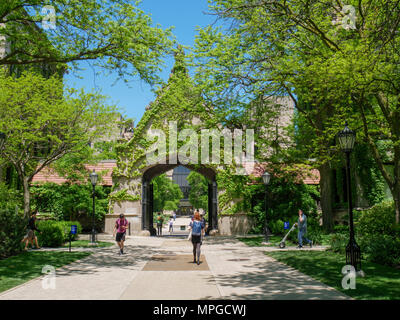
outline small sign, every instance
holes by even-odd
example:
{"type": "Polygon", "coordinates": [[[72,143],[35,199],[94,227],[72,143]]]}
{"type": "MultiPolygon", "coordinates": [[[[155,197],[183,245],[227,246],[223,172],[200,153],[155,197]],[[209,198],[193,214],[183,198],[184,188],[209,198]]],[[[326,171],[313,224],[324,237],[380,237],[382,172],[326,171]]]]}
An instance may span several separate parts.
{"type": "Polygon", "coordinates": [[[285,230],[289,229],[290,225],[290,223],[288,222],[284,222],[284,230],[285,230]]]}
{"type": "Polygon", "coordinates": [[[180,230],[185,230],[186,228],[184,225],[182,226],[180,226],[180,230]]]}
{"type": "Polygon", "coordinates": [[[77,225],[71,225],[71,234],[77,234],[77,225]]]}

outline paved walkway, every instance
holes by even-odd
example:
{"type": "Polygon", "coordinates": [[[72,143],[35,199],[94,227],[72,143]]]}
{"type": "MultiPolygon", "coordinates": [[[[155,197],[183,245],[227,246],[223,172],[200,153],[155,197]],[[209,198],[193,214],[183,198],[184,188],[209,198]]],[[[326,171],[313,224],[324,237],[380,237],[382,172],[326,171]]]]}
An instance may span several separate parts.
{"type": "Polygon", "coordinates": [[[56,270],[56,289],[42,289],[42,277],[0,294],[0,300],[15,299],[74,299],[107,300],[130,299],[147,300],[238,299],[349,299],[347,296],[265,255],[262,248],[249,247],[233,238],[207,237],[202,246],[202,263],[198,266],[192,263],[192,245],[187,240],[168,237],[128,237],[126,244],[126,255],[119,256],[117,246],[97,249],[93,255],[56,270]]]}

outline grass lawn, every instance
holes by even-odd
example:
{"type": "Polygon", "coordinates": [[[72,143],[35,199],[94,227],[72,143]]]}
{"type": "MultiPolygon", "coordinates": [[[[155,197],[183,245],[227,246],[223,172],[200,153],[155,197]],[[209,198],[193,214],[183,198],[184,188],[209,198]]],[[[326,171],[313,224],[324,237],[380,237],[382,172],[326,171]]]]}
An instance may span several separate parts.
{"type": "MultiPolygon", "coordinates": [[[[261,243],[264,241],[264,236],[256,236],[252,237],[242,237],[237,239],[243,242],[249,246],[265,246],[261,243]]],[[[269,240],[270,244],[266,246],[271,247],[275,246],[276,247],[278,246],[282,239],[283,239],[284,235],[274,235],[269,237],[269,240]]],[[[320,243],[316,243],[316,245],[329,245],[329,236],[327,235],[323,235],[322,234],[320,243]]],[[[297,241],[295,241],[287,239],[285,242],[286,247],[291,246],[296,246],[298,245],[297,241]]]]}
{"type": "MultiPolygon", "coordinates": [[[[114,243],[112,242],[99,241],[96,246],[91,246],[89,240],[77,240],[71,242],[71,248],[84,247],[82,248],[100,247],[109,247],[114,245],[114,243]]],[[[69,242],[67,242],[62,246],[65,247],[69,247],[69,242]]]]}
{"type": "Polygon", "coordinates": [[[56,268],[63,266],[92,254],[91,252],[73,252],[47,251],[37,251],[33,252],[24,252],[18,255],[7,258],[0,261],[0,293],[42,275],[42,269],[44,265],[50,265],[56,268]]]}
{"type": "Polygon", "coordinates": [[[362,269],[366,275],[364,278],[356,277],[356,289],[343,289],[341,283],[344,275],[340,272],[345,264],[345,255],[339,254],[329,251],[305,251],[288,251],[266,252],[266,254],[310,276],[315,279],[320,281],[356,299],[387,300],[396,300],[400,299],[400,270],[380,265],[375,263],[362,261],[362,269]]]}
{"type": "MultiPolygon", "coordinates": [[[[264,236],[248,237],[244,237],[237,239],[245,243],[246,245],[251,246],[278,246],[284,236],[280,236],[274,235],[269,237],[269,240],[270,244],[268,245],[263,245],[262,242],[263,242],[265,238],[264,236]]],[[[295,243],[289,240],[285,241],[286,246],[297,246],[297,243],[295,243]]]]}

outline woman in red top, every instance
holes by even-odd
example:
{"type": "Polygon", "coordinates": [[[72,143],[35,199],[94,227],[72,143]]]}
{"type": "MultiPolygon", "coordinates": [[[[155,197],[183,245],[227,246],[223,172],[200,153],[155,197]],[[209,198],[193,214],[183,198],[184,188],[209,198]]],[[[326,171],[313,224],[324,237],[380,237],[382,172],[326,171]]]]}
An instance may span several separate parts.
{"type": "Polygon", "coordinates": [[[124,244],[126,232],[126,228],[127,230],[129,226],[129,223],[127,219],[125,219],[124,214],[120,214],[120,218],[116,221],[113,232],[114,237],[116,232],[116,242],[117,242],[120,249],[119,255],[120,253],[120,255],[124,254],[123,250],[124,248],[124,244]]]}

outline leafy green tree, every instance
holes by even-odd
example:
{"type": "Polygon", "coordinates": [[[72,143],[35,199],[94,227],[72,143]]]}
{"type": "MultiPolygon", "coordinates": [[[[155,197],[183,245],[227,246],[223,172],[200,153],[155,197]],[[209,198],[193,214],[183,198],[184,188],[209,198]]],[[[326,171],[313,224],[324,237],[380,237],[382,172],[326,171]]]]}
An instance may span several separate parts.
{"type": "Polygon", "coordinates": [[[14,70],[17,66],[43,65],[60,67],[60,64],[71,63],[76,71],[78,61],[89,61],[94,66],[110,71],[116,71],[119,78],[138,76],[143,80],[152,84],[158,80],[157,74],[160,69],[163,56],[168,53],[173,43],[170,29],[164,30],[158,26],[154,26],[149,16],[139,9],[129,0],[54,0],[50,1],[38,0],[7,0],[0,3],[0,39],[6,38],[8,49],[4,55],[0,55],[0,65],[13,66],[14,70]],[[50,24],[54,15],[54,28],[50,24]]]}
{"type": "Polygon", "coordinates": [[[175,210],[178,208],[180,200],[183,198],[183,194],[179,186],[171,180],[172,179],[167,178],[165,174],[161,174],[152,180],[153,186],[153,201],[154,205],[153,210],[155,212],[161,212],[164,210],[175,210]]]}
{"type": "Polygon", "coordinates": [[[334,142],[337,132],[343,128],[344,120],[348,119],[351,127],[364,129],[358,135],[369,144],[374,158],[391,191],[396,204],[396,223],[400,220],[400,147],[398,89],[398,62],[399,43],[398,25],[399,9],[397,4],[384,1],[367,2],[361,1],[349,1],[346,8],[341,2],[323,1],[306,1],[298,0],[281,3],[274,1],[217,0],[212,2],[210,8],[220,19],[228,22],[219,27],[210,27],[200,30],[195,51],[198,65],[198,81],[205,89],[208,97],[217,105],[221,100],[221,110],[229,114],[229,107],[226,102],[234,101],[237,106],[246,99],[254,100],[261,96],[284,95],[291,97],[298,112],[302,114],[306,127],[304,139],[310,146],[308,155],[316,158],[314,165],[319,169],[321,177],[321,203],[323,211],[324,226],[329,230],[332,226],[332,172],[329,162],[343,158],[334,142]],[[390,172],[383,163],[388,152],[393,155],[394,171],[390,172]],[[349,15],[354,15],[350,27],[341,23],[350,19],[349,15]],[[383,141],[388,148],[381,148],[383,141]]]}
{"type": "Polygon", "coordinates": [[[0,76],[0,103],[2,107],[0,111],[0,131],[6,134],[6,143],[1,151],[1,157],[11,163],[15,168],[22,184],[24,197],[24,214],[28,215],[30,208],[30,197],[29,188],[33,177],[45,167],[69,153],[81,152],[93,138],[108,132],[111,121],[116,107],[104,105],[104,98],[99,94],[79,92],[73,89],[65,88],[61,81],[55,75],[47,79],[35,74],[26,72],[19,78],[0,76]]]}
{"type": "MultiPolygon", "coordinates": [[[[30,187],[32,198],[32,206],[39,210],[40,213],[49,214],[57,220],[68,220],[72,221],[79,220],[84,217],[92,217],[92,186],[90,182],[83,184],[73,184],[69,183],[59,184],[52,183],[36,184],[30,187]]],[[[108,195],[111,188],[97,185],[95,189],[96,196],[95,201],[95,216],[98,221],[102,220],[108,211],[108,195]]]]}
{"type": "Polygon", "coordinates": [[[202,175],[194,171],[191,171],[188,176],[187,179],[190,187],[189,198],[190,203],[196,208],[201,208],[208,212],[208,180],[202,175]]]}

